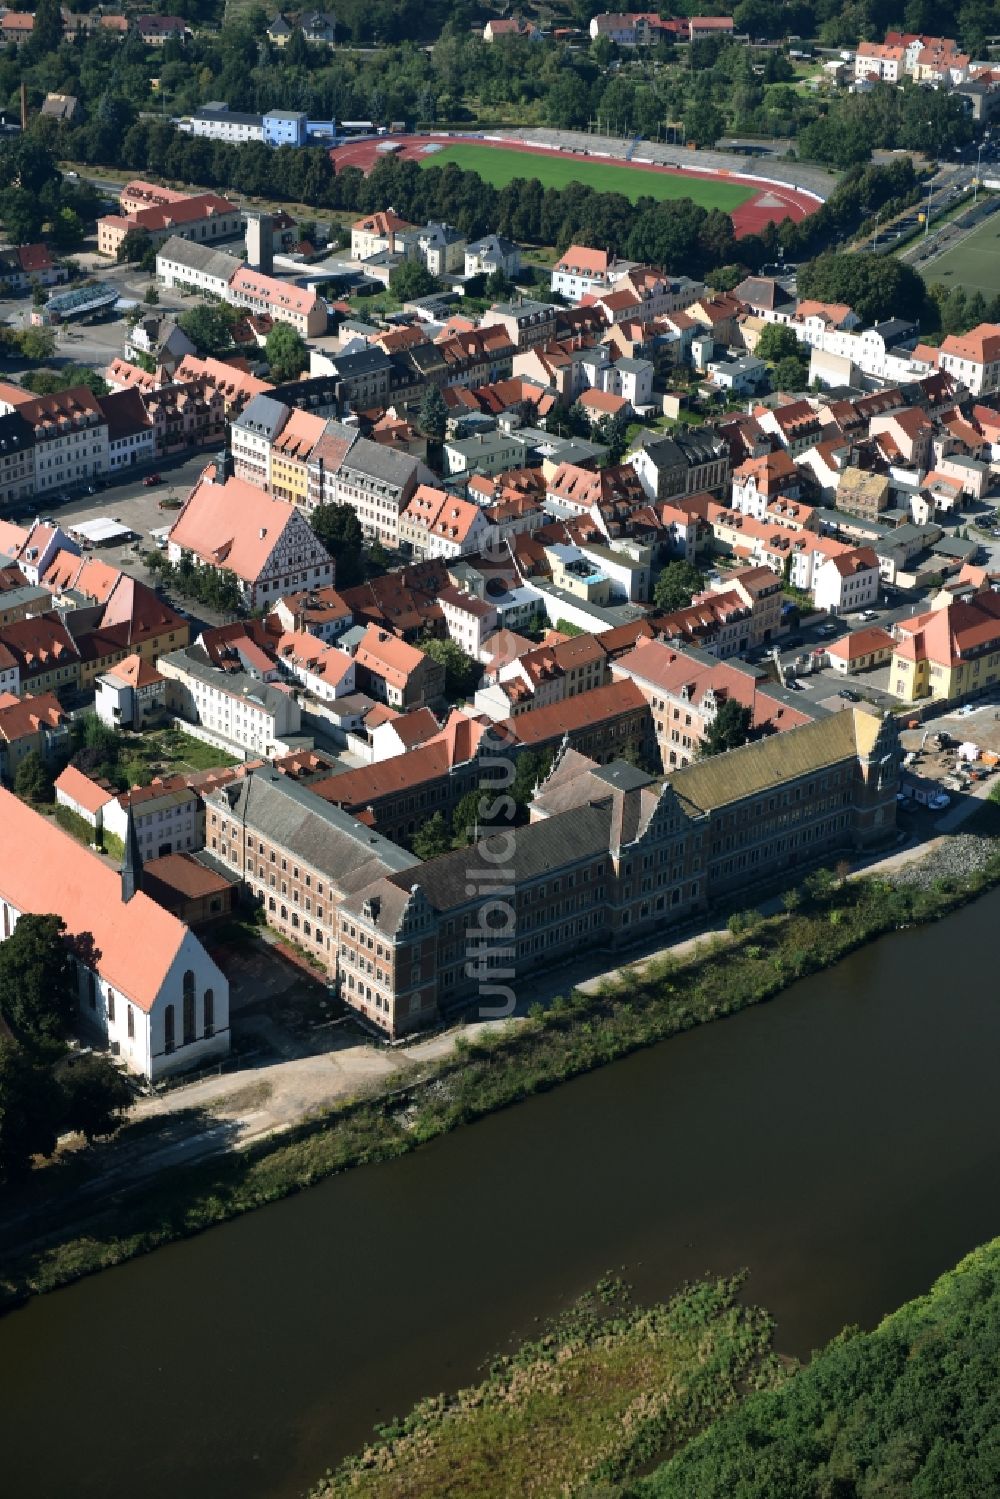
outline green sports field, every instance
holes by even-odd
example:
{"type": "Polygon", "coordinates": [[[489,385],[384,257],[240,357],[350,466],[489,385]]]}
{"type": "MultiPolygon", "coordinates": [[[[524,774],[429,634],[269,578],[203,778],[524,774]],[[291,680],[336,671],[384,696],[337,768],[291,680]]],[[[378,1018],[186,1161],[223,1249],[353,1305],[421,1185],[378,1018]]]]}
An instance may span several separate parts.
{"type": "Polygon", "coordinates": [[[664,200],[688,198],[707,209],[716,208],[731,212],[753,197],[759,187],[702,179],[688,175],[643,170],[570,155],[515,151],[485,146],[459,144],[420,157],[422,167],[442,166],[454,161],[463,170],[474,171],[494,187],[501,188],[516,178],[527,179],[537,178],[544,187],[564,188],[572,182],[584,183],[599,192],[616,192],[635,202],[642,195],[664,200]]]}
{"type": "Polygon", "coordinates": [[[924,266],[917,266],[928,285],[939,282],[951,289],[959,285],[969,294],[979,291],[987,301],[1000,293],[1000,212],[987,219],[955,247],[924,266]]]}

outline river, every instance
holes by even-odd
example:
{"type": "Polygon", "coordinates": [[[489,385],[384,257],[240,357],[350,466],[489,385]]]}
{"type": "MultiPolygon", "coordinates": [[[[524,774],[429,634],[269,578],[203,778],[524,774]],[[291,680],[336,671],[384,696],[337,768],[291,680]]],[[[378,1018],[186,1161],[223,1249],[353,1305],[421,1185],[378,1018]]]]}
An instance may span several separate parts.
{"type": "Polygon", "coordinates": [[[1000,907],[999,891],[937,925],[885,939],[762,1007],[686,1034],[456,1133],[394,1163],[362,1170],[31,1303],[0,1321],[0,1471],[6,1499],[293,1499],[383,1420],[406,1411],[418,1397],[470,1381],[482,1361],[613,1269],[623,1269],[641,1298],[660,1298],[688,1276],[751,1267],[750,1294],[776,1313],[778,1348],[803,1355],[849,1322],[871,1325],[978,1244],[999,1233],[1000,1114],[996,1107],[1000,1001],[990,974],[1000,907]]]}

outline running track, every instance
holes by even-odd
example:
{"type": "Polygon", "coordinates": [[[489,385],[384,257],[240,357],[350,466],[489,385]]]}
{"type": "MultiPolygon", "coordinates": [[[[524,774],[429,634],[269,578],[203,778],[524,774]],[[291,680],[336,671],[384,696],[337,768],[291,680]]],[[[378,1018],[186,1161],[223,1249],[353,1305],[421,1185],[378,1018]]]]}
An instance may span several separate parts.
{"type": "MultiPolygon", "coordinates": [[[[387,137],[348,143],[330,150],[336,171],[349,166],[358,168],[367,176],[380,156],[379,147],[391,142],[399,147],[395,154],[397,158],[421,160],[428,155],[428,146],[472,144],[522,152],[527,155],[570,154],[551,147],[529,145],[516,140],[490,141],[478,137],[455,135],[387,137]]],[[[818,207],[818,200],[806,192],[778,185],[755,175],[761,189],[731,214],[737,237],[761,231],[769,221],[781,222],[786,216],[798,222],[818,207]]],[[[701,171],[616,159],[607,163],[638,171],[668,173],[711,181],[730,180],[726,173],[701,171]]],[[[732,177],[734,184],[744,182],[746,176],[732,177]]]]}

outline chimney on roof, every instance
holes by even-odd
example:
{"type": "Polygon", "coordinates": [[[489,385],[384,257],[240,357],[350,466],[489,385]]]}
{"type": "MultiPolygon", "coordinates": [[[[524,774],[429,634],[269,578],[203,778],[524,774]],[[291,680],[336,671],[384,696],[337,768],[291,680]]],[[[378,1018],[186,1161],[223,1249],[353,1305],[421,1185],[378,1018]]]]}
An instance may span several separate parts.
{"type": "Polygon", "coordinates": [[[234,477],[234,471],[233,454],[227,446],[218,456],[216,460],[216,474],[215,483],[224,485],[228,480],[234,477]]]}

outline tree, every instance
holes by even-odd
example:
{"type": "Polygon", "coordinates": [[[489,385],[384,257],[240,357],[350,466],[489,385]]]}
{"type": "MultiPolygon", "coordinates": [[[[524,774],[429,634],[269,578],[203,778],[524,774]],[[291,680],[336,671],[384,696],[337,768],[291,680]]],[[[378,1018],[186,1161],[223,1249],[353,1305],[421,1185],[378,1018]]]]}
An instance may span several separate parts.
{"type": "Polygon", "coordinates": [[[48,58],[57,51],[63,36],[63,21],[59,0],[38,0],[34,15],[34,24],[28,46],[32,60],[48,58]]]}
{"type": "Polygon", "coordinates": [[[628,424],[624,415],[620,412],[603,416],[598,423],[594,434],[597,441],[607,447],[607,463],[611,465],[619,464],[624,454],[627,440],[628,424]]]}
{"type": "Polygon", "coordinates": [[[330,504],[317,507],[308,518],[311,529],[336,562],[336,581],[339,587],[349,587],[364,580],[365,572],[363,549],[363,532],[356,513],[351,506],[344,504],[330,504]]]}
{"type": "Polygon", "coordinates": [[[77,984],[75,968],[67,941],[65,924],[58,915],[27,915],[20,917],[11,936],[0,945],[0,1014],[18,1039],[33,1045],[42,1045],[63,1039],[69,1029],[77,1006],[77,984]]]}
{"type": "Polygon", "coordinates": [[[847,304],[855,311],[864,326],[892,316],[917,320],[923,309],[926,292],[923,280],[913,269],[894,257],[861,252],[855,254],[827,253],[804,263],[798,271],[797,285],[800,298],[847,304]]]}
{"type": "Polygon", "coordinates": [[[157,287],[154,283],[150,283],[145,290],[143,298],[144,303],[149,306],[156,306],[159,302],[159,295],[157,287]]]}
{"type": "Polygon", "coordinates": [[[720,110],[710,101],[692,102],[685,114],[683,122],[686,140],[693,141],[697,147],[710,147],[723,134],[725,127],[725,118],[720,110]]]}
{"type": "Polygon", "coordinates": [[[431,295],[440,289],[440,283],[420,260],[404,260],[391,271],[389,281],[389,289],[402,302],[431,295]]]}
{"type": "Polygon", "coordinates": [[[54,794],[52,774],[38,750],[31,750],[24,757],[15,773],[15,793],[24,801],[51,803],[54,794]]]}
{"type": "Polygon", "coordinates": [[[147,230],[143,228],[135,228],[127,231],[118,248],[116,259],[119,264],[142,264],[150,252],[154,253],[155,260],[155,246],[147,230]]]}
{"type": "Polygon", "coordinates": [[[734,698],[726,698],[708,728],[700,749],[701,757],[710,757],[739,747],[747,742],[752,721],[752,710],[734,698]]]}
{"type": "Polygon", "coordinates": [[[422,400],[418,420],[419,431],[431,442],[440,445],[445,439],[448,414],[448,409],[440,390],[437,386],[429,385],[422,400]]]}
{"type": "Polygon", "coordinates": [[[89,1141],[112,1134],[121,1123],[132,1100],[132,1090],[125,1076],[106,1056],[90,1055],[73,1061],[64,1069],[61,1080],[64,1102],[64,1127],[83,1133],[89,1141]]]}
{"type": "Polygon", "coordinates": [[[786,325],[772,323],[766,325],[759,336],[754,352],[757,357],[765,360],[778,361],[787,357],[798,357],[800,348],[799,342],[793,330],[786,325]]]}
{"type": "Polygon", "coordinates": [[[71,250],[80,244],[84,236],[84,224],[79,214],[72,207],[63,207],[53,219],[51,227],[51,238],[60,250],[71,250]]]}
{"type": "Polygon", "coordinates": [[[482,666],[470,657],[451,639],[439,639],[432,637],[423,637],[420,641],[420,648],[426,655],[445,667],[445,694],[450,704],[473,696],[482,674],[482,666]]]}
{"type": "Polygon", "coordinates": [[[469,792],[459,801],[452,815],[453,847],[458,848],[466,847],[499,827],[509,827],[513,819],[513,798],[500,787],[485,786],[469,792]]]}
{"type": "Polygon", "coordinates": [[[422,859],[432,859],[450,850],[452,846],[451,835],[443,814],[438,811],[418,828],[411,840],[412,852],[422,859]]]}
{"type": "Polygon", "coordinates": [[[800,357],[787,357],[779,360],[773,367],[771,376],[773,388],[777,390],[796,391],[805,389],[808,383],[808,366],[800,357]]]}
{"type": "Polygon", "coordinates": [[[55,336],[51,329],[40,327],[29,327],[17,335],[21,353],[25,359],[34,362],[41,362],[51,357],[55,350],[55,336]]]}
{"type": "Polygon", "coordinates": [[[53,1078],[49,1067],[32,1058],[28,1052],[5,1039],[0,1038],[0,1182],[8,1183],[24,1175],[29,1168],[33,1154],[50,1156],[55,1148],[63,1102],[61,1091],[53,1078]]]}
{"type": "Polygon", "coordinates": [[[182,314],[178,321],[179,325],[195,345],[199,356],[212,355],[227,351],[232,345],[231,331],[236,315],[235,310],[219,304],[206,304],[194,307],[182,314]]]}
{"type": "Polygon", "coordinates": [[[682,560],[676,560],[666,564],[660,573],[654,588],[654,602],[659,609],[669,612],[685,607],[690,604],[692,596],[704,586],[703,574],[692,563],[682,560]]]}
{"type": "Polygon", "coordinates": [[[284,382],[296,380],[308,363],[308,350],[299,332],[287,323],[277,323],[268,335],[266,342],[266,353],[271,375],[275,381],[284,382]]]}

